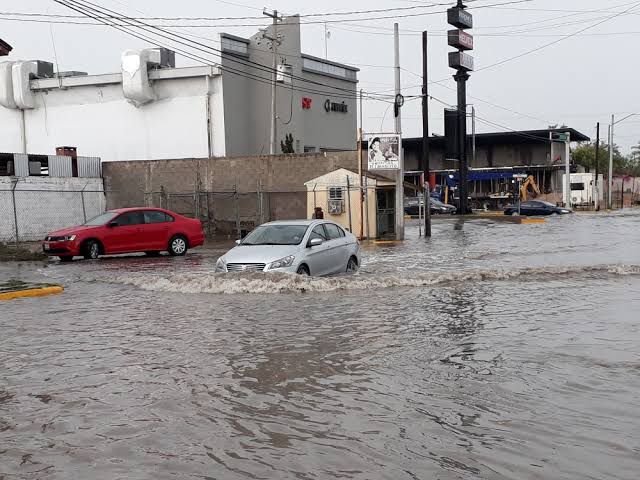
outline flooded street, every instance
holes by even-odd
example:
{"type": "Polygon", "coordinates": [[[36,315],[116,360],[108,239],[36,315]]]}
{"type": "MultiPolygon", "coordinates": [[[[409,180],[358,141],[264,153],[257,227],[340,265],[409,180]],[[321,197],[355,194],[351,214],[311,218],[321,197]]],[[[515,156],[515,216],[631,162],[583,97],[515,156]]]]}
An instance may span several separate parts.
{"type": "Polygon", "coordinates": [[[67,289],[61,295],[0,303],[0,479],[426,479],[637,479],[640,461],[640,213],[551,217],[545,224],[519,225],[482,220],[462,224],[454,219],[436,221],[432,240],[419,239],[417,225],[409,225],[406,243],[365,246],[361,272],[327,279],[310,279],[287,275],[213,274],[219,250],[195,250],[183,258],[112,257],[95,261],[0,264],[0,278],[59,283],[67,289]]]}

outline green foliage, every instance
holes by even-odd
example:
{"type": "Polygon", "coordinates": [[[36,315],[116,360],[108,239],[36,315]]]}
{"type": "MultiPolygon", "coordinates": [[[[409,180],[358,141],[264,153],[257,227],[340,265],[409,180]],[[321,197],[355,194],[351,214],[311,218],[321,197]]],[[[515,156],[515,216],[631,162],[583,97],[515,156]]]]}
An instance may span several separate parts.
{"type": "MultiPolygon", "coordinates": [[[[595,161],[596,141],[590,143],[581,145],[572,151],[572,157],[575,163],[584,167],[589,172],[595,172],[595,161]]],[[[623,173],[628,164],[629,159],[622,154],[618,146],[614,144],[613,149],[613,166],[614,174],[623,173]]],[[[598,167],[598,171],[604,174],[608,171],[609,159],[609,147],[605,142],[600,142],[598,167]]]]}
{"type": "Polygon", "coordinates": [[[291,133],[285,135],[285,140],[281,142],[281,149],[283,154],[291,154],[295,153],[293,137],[291,133]]]}

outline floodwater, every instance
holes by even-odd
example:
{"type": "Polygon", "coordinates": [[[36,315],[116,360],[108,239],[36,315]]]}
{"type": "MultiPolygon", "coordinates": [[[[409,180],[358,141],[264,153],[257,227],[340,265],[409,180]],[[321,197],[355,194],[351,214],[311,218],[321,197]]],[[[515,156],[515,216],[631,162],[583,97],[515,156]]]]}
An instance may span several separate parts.
{"type": "Polygon", "coordinates": [[[410,226],[405,244],[368,246],[363,255],[365,265],[359,273],[324,280],[274,275],[213,275],[217,251],[198,250],[184,258],[112,258],[89,262],[0,265],[0,277],[63,283],[64,295],[0,303],[0,479],[637,479],[640,471],[640,214],[577,215],[549,219],[546,224],[518,225],[480,221],[437,221],[432,240],[418,239],[416,225],[410,226]]]}

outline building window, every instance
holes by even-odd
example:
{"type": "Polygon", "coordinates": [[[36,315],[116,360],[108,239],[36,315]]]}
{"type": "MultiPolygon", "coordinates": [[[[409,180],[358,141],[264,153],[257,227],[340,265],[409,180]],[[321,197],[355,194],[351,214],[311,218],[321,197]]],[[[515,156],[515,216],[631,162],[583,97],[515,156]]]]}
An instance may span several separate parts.
{"type": "Polygon", "coordinates": [[[29,155],[28,159],[29,169],[29,176],[49,176],[49,171],[48,156],[44,155],[29,155]]]}
{"type": "Polygon", "coordinates": [[[303,58],[303,68],[314,71],[319,73],[328,74],[340,77],[351,80],[356,80],[356,71],[334,65],[316,60],[308,58],[303,58]]]}
{"type": "Polygon", "coordinates": [[[11,176],[15,175],[14,166],[14,158],[12,154],[0,154],[0,176],[11,176]]]}
{"type": "Polygon", "coordinates": [[[343,191],[342,187],[330,187],[329,190],[329,200],[342,200],[343,198],[343,191]]]}
{"type": "Polygon", "coordinates": [[[237,40],[223,36],[221,39],[221,46],[223,51],[225,51],[247,55],[248,55],[248,47],[247,43],[237,40]]]}

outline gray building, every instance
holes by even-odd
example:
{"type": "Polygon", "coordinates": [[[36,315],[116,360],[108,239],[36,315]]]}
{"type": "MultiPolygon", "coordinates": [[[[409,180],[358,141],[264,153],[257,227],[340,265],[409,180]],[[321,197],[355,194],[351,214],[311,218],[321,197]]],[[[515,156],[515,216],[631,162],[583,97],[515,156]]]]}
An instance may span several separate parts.
{"type": "Polygon", "coordinates": [[[220,35],[223,53],[222,62],[226,136],[226,143],[230,155],[245,155],[269,153],[271,110],[271,87],[270,83],[273,49],[273,38],[278,38],[277,53],[278,65],[283,73],[277,84],[277,130],[278,148],[276,153],[280,153],[279,143],[288,133],[293,136],[295,153],[352,150],[356,149],[357,109],[357,68],[356,68],[301,53],[299,16],[291,16],[279,23],[275,33],[273,25],[248,39],[225,34],[220,35]]]}

